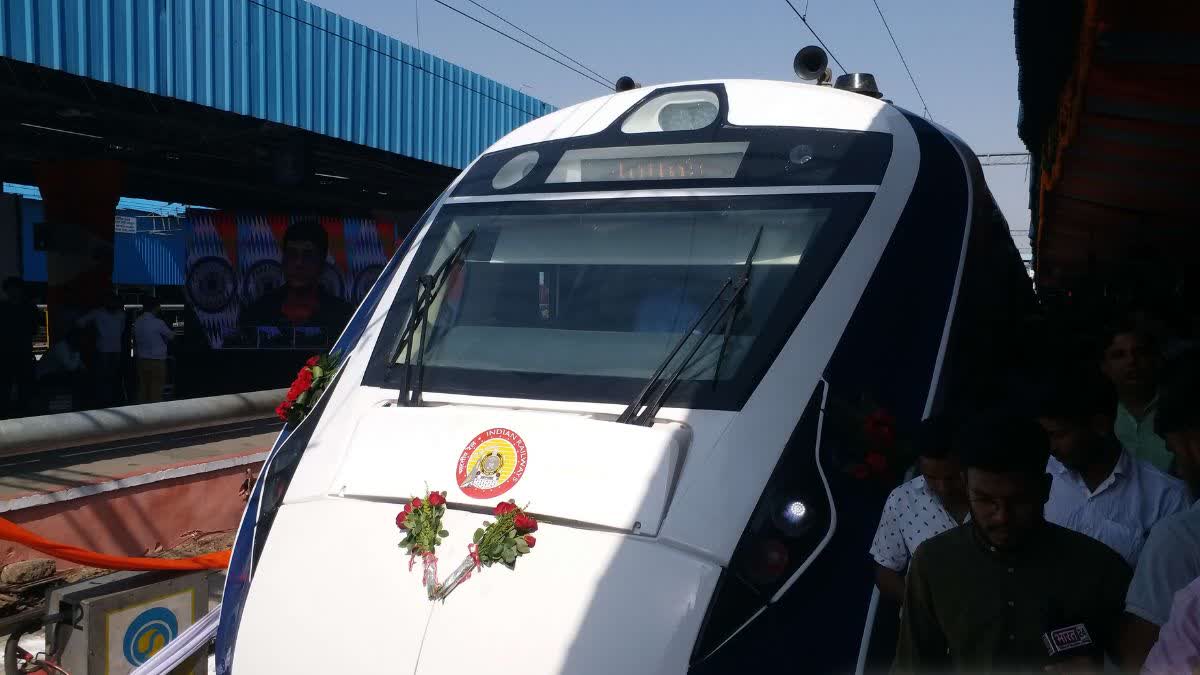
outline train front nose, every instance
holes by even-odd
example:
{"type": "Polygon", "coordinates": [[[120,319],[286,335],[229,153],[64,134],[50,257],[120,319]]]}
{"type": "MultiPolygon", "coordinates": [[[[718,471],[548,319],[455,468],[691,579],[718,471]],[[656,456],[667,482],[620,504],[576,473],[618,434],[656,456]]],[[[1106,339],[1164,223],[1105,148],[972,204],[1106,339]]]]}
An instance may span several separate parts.
{"type": "MultiPolygon", "coordinates": [[[[422,570],[419,561],[411,571],[394,523],[397,505],[358,500],[330,498],[281,508],[247,599],[232,669],[233,674],[350,672],[444,674],[481,672],[540,674],[684,673],[720,568],[650,539],[542,522],[533,551],[519,558],[513,570],[497,564],[478,571],[441,601],[430,601],[421,582],[422,570]]],[[[487,518],[483,514],[450,509],[442,522],[451,535],[438,551],[438,575],[444,580],[467,555],[472,532],[487,518]]]]}
{"type": "Polygon", "coordinates": [[[484,668],[501,673],[683,673],[721,570],[717,564],[658,539],[691,432],[677,422],[645,428],[571,414],[444,406],[436,408],[375,408],[363,414],[349,439],[313,438],[314,443],[344,442],[347,451],[325,495],[287,496],[273,522],[248,591],[233,658],[232,673],[323,673],[335,668],[347,672],[475,673],[484,668]],[[447,503],[440,528],[448,532],[436,547],[437,577],[443,583],[469,554],[475,531],[494,519],[496,503],[512,499],[540,520],[534,547],[510,568],[497,564],[477,571],[442,600],[431,601],[422,582],[422,562],[414,564],[399,545],[406,532],[397,528],[397,514],[411,498],[430,491],[445,491],[447,503]]]}

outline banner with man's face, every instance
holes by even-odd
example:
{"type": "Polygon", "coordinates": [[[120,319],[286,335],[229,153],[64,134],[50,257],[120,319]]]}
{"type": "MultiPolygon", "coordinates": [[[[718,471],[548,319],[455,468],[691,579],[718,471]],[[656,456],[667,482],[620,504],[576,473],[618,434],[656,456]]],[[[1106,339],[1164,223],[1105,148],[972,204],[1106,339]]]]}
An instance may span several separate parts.
{"type": "Polygon", "coordinates": [[[304,217],[279,214],[251,214],[195,210],[187,212],[186,225],[188,236],[185,293],[211,348],[275,348],[315,350],[327,349],[338,336],[356,306],[371,287],[399,243],[396,224],[360,218],[304,217]]]}

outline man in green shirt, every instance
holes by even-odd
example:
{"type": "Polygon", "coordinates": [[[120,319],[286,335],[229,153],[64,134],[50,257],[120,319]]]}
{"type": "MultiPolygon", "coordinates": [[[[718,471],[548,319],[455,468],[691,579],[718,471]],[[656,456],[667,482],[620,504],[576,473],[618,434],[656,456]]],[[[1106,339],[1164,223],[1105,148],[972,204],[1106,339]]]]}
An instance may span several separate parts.
{"type": "Polygon", "coordinates": [[[1032,420],[998,413],[984,416],[961,432],[957,445],[966,474],[971,521],[928,540],[916,550],[907,578],[903,616],[893,671],[899,673],[952,672],[990,673],[1039,672],[1052,665],[1042,634],[1083,623],[1097,649],[1081,657],[1089,668],[1104,650],[1116,659],[1117,631],[1132,570],[1108,547],[1084,535],[1044,521],[1043,512],[1052,481],[1046,471],[1050,445],[1042,429],[1032,420]]]}
{"type": "Polygon", "coordinates": [[[1173,458],[1162,437],[1155,433],[1154,424],[1158,401],[1158,373],[1160,362],[1157,350],[1152,340],[1133,323],[1125,322],[1111,325],[1102,337],[1100,360],[1101,370],[1117,390],[1119,400],[1114,427],[1117,438],[1135,457],[1146,461],[1163,471],[1170,471],[1173,458]]]}

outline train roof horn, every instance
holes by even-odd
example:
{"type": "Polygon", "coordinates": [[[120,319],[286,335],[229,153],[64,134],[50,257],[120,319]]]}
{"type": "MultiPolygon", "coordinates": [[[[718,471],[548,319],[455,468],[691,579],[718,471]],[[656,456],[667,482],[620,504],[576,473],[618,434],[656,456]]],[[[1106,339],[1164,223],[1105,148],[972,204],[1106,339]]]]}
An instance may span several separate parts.
{"type": "Polygon", "coordinates": [[[833,81],[828,56],[824,49],[815,45],[809,45],[798,51],[793,60],[793,70],[799,79],[822,85],[828,85],[832,82],[833,88],[860,94],[877,99],[882,99],[882,94],[878,88],[874,75],[869,73],[845,73],[833,81]]]}
{"type": "Polygon", "coordinates": [[[829,60],[825,50],[818,46],[810,45],[798,51],[793,60],[793,68],[796,75],[803,81],[814,81],[820,85],[828,85],[832,79],[832,72],[828,65],[829,60]]]}

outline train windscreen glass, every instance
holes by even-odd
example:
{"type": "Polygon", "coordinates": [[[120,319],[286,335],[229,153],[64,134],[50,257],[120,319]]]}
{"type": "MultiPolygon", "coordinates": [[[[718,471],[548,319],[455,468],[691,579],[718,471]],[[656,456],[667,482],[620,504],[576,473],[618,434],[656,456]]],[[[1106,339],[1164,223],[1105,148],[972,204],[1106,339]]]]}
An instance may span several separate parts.
{"type": "MultiPolygon", "coordinates": [[[[397,330],[408,318],[417,277],[437,268],[468,233],[476,233],[465,259],[429,312],[425,354],[427,389],[516,397],[530,394],[588,400],[626,401],[688,329],[727,278],[740,274],[757,237],[750,287],[722,355],[720,339],[708,339],[677,389],[720,399],[711,405],[724,408],[759,374],[794,325],[852,235],[873,194],[866,192],[732,197],[508,201],[444,206],[420,245],[384,331],[397,330]]],[[[390,367],[389,385],[403,369],[390,367]]]]}

